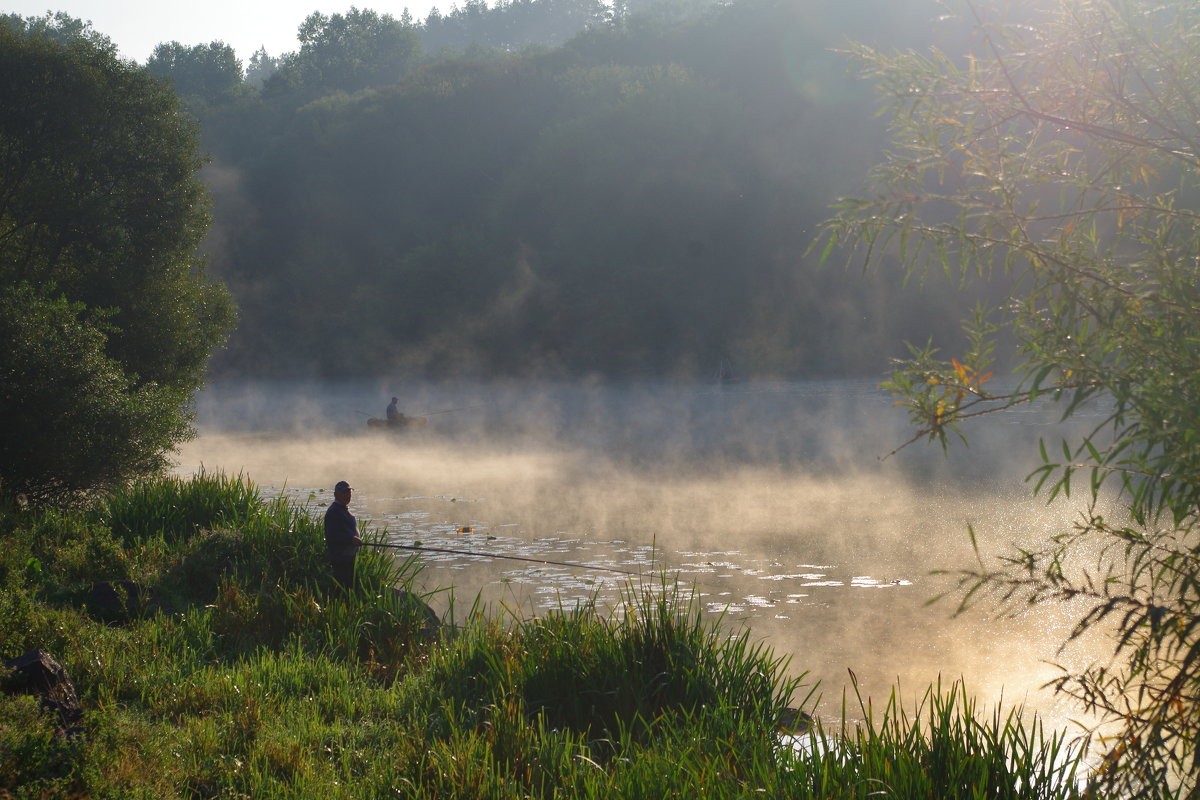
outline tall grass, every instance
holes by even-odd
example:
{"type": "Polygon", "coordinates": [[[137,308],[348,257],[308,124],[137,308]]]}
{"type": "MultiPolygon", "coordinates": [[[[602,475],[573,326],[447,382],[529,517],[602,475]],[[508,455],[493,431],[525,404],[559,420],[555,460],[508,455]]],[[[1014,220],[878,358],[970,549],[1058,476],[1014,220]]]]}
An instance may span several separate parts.
{"type": "Polygon", "coordinates": [[[820,726],[810,733],[788,767],[810,797],[891,797],[986,798],[996,800],[1082,797],[1083,753],[1081,746],[1069,742],[1065,731],[1047,731],[1040,720],[1019,710],[994,709],[990,715],[981,715],[962,682],[928,687],[912,712],[906,709],[894,689],[878,717],[871,702],[862,698],[855,680],[852,685],[858,710],[848,709],[844,698],[841,720],[834,733],[820,726]],[[850,714],[862,715],[862,721],[849,723],[850,714]]]}
{"type": "Polygon", "coordinates": [[[622,615],[585,604],[530,618],[469,615],[461,627],[433,633],[411,590],[418,565],[375,550],[360,555],[357,587],[348,593],[331,582],[319,525],[309,510],[261,500],[246,481],[204,474],[189,482],[161,482],[116,494],[90,515],[32,511],[0,514],[0,657],[9,658],[32,646],[46,647],[69,669],[85,708],[84,735],[67,739],[30,698],[0,696],[0,797],[484,798],[745,797],[838,798],[1072,798],[1079,755],[1034,720],[996,713],[981,718],[961,685],[932,688],[910,714],[893,695],[879,718],[860,697],[862,723],[815,729],[808,749],[792,749],[778,727],[791,706],[808,702],[802,678],[786,677],[786,660],[701,612],[693,596],[663,582],[628,586],[622,615]],[[82,602],[82,587],[100,573],[132,576],[173,599],[173,613],[147,613],[117,625],[95,622],[82,602]],[[95,553],[99,572],[84,569],[95,553]]]}
{"type": "Polygon", "coordinates": [[[228,476],[221,472],[213,473],[202,470],[190,479],[166,476],[149,479],[115,492],[103,499],[95,510],[95,519],[109,527],[113,534],[128,543],[160,536],[170,539],[189,538],[199,529],[238,528],[261,514],[262,498],[256,487],[241,476],[228,476]]]}

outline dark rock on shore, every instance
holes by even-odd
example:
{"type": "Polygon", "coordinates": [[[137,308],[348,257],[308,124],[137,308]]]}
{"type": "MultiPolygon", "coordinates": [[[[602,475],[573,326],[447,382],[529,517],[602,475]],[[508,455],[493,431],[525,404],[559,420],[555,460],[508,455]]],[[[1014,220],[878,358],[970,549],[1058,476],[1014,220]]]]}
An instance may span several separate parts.
{"type": "Polygon", "coordinates": [[[60,730],[67,736],[73,736],[81,732],[82,708],[78,700],[74,686],[66,670],[46,650],[34,649],[4,663],[6,673],[0,681],[0,685],[7,694],[27,694],[40,697],[42,707],[58,716],[60,730]]]}
{"type": "Polygon", "coordinates": [[[802,733],[806,732],[811,728],[815,721],[813,717],[802,710],[791,708],[790,707],[785,709],[779,720],[779,730],[789,733],[802,733]]]}
{"type": "Polygon", "coordinates": [[[413,593],[399,589],[392,589],[400,603],[415,613],[415,615],[423,620],[422,633],[431,636],[435,634],[444,625],[434,610],[413,593]]]}
{"type": "Polygon", "coordinates": [[[120,580],[97,583],[92,586],[86,601],[90,615],[99,621],[119,623],[158,613],[172,613],[173,609],[152,587],[145,586],[129,580],[120,580]]]}

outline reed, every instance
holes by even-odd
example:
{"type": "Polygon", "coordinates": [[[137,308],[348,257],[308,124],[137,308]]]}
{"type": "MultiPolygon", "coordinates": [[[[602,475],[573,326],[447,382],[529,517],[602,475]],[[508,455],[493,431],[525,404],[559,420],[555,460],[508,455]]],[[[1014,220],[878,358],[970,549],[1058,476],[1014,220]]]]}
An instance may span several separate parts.
{"type": "Polygon", "coordinates": [[[239,527],[260,514],[263,506],[260,493],[252,483],[241,476],[231,476],[202,470],[190,479],[167,476],[148,479],[110,494],[99,503],[94,513],[94,519],[108,526],[115,535],[128,543],[157,536],[175,539],[187,539],[202,529],[239,527]]]}
{"type": "Polygon", "coordinates": [[[0,512],[0,656],[8,658],[32,646],[46,647],[68,668],[86,710],[83,735],[67,739],[29,697],[0,695],[0,796],[431,798],[794,797],[1072,798],[1081,754],[1018,713],[980,715],[961,684],[932,687],[910,713],[894,694],[877,717],[869,700],[828,730],[817,726],[802,749],[778,728],[791,706],[810,702],[802,677],[785,677],[788,663],[763,645],[702,613],[693,595],[663,580],[628,585],[619,614],[586,603],[533,618],[488,614],[476,604],[455,629],[433,633],[412,589],[418,562],[395,560],[381,551],[361,555],[356,589],[346,593],[329,579],[319,526],[310,510],[259,500],[245,481],[209,475],[115,495],[94,513],[0,512]],[[176,608],[107,625],[95,620],[78,600],[91,576],[82,568],[93,552],[110,574],[130,575],[170,597],[176,608]],[[161,509],[187,507],[160,524],[150,522],[161,509]]]}
{"type": "Polygon", "coordinates": [[[892,797],[987,798],[996,800],[1082,797],[1083,753],[1081,745],[1069,743],[1065,732],[1048,731],[1037,717],[1026,717],[1020,709],[996,710],[983,717],[961,681],[944,688],[940,681],[926,690],[912,712],[903,708],[898,691],[892,691],[879,717],[870,701],[862,698],[855,680],[851,683],[861,720],[853,723],[844,697],[841,721],[834,734],[818,725],[799,752],[795,753],[788,768],[807,793],[803,796],[892,797]]]}

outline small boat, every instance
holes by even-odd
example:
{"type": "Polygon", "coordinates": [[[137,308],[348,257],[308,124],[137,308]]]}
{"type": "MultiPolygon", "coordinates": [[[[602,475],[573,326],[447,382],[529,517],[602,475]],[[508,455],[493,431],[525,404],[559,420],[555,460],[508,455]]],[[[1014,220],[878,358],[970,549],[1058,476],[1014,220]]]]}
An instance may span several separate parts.
{"type": "Polygon", "coordinates": [[[392,420],[370,417],[367,421],[368,428],[393,432],[400,432],[424,428],[428,421],[426,417],[401,415],[397,418],[392,420]]]}

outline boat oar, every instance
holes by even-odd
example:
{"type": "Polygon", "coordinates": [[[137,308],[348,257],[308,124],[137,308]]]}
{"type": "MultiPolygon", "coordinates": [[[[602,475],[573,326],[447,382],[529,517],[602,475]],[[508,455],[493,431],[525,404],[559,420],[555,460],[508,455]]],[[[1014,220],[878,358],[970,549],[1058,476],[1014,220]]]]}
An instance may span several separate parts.
{"type": "Polygon", "coordinates": [[[363,542],[365,546],[459,555],[503,559],[542,564],[570,567],[582,569],[606,571],[638,577],[643,577],[642,573],[612,567],[594,566],[568,562],[517,556],[442,548],[428,547],[421,545],[408,545],[385,543],[363,542]]]}

